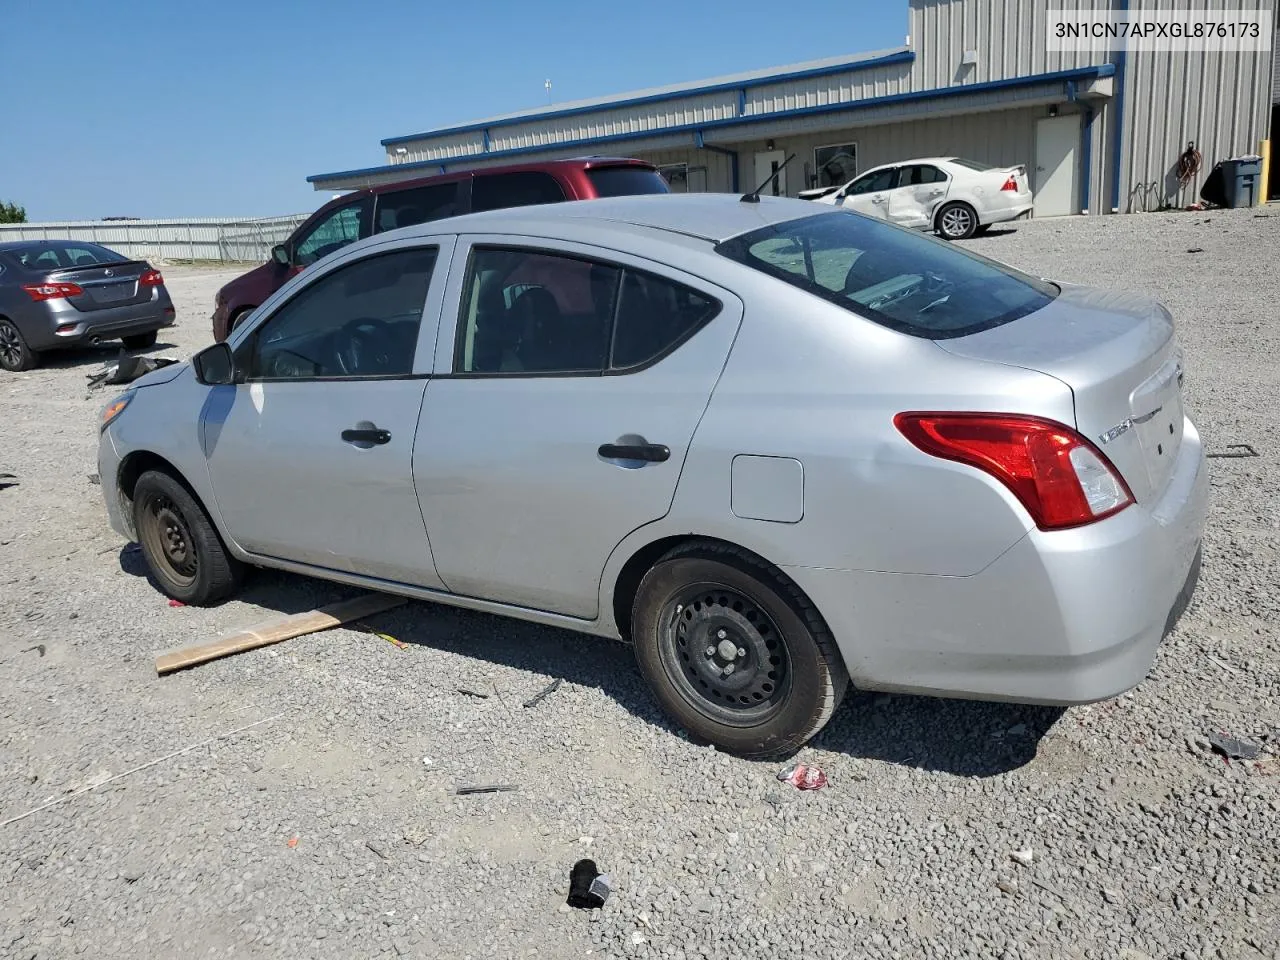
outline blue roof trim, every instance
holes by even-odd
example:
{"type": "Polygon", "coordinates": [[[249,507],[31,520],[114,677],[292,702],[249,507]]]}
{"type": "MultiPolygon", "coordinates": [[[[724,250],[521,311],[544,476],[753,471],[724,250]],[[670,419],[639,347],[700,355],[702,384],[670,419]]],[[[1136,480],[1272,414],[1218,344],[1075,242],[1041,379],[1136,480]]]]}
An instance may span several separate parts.
{"type": "MultiPolygon", "coordinates": [[[[581,140],[565,141],[539,146],[463,155],[447,158],[442,162],[451,164],[541,153],[550,151],[645,139],[668,135],[744,126],[794,117],[857,111],[886,104],[945,99],[955,96],[1082,78],[1109,77],[1115,73],[1115,65],[1110,63],[1057,72],[896,94],[850,102],[748,115],[720,120],[581,140]]],[[[379,166],[308,176],[305,181],[311,183],[332,179],[398,171],[418,171],[441,166],[442,161],[433,160],[399,164],[384,164],[379,166]]]]}
{"type": "Polygon", "coordinates": [[[868,69],[882,66],[914,62],[916,55],[911,51],[903,51],[864,60],[852,60],[839,64],[782,73],[744,81],[740,80],[687,88],[682,90],[603,102],[590,105],[518,115],[495,121],[474,123],[431,130],[416,134],[389,138],[381,141],[382,146],[392,146],[429,138],[503,127],[548,119],[575,116],[619,108],[732,90],[741,90],[778,83],[868,69]]]}

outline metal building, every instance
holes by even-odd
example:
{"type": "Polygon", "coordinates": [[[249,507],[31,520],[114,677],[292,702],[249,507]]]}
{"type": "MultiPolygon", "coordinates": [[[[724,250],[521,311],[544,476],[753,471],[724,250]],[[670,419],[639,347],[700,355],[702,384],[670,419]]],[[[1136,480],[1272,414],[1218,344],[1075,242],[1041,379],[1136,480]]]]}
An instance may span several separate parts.
{"type": "MultiPolygon", "coordinates": [[[[1113,52],[1105,40],[1089,41],[1086,50],[1050,51],[1046,0],[909,0],[907,43],[902,48],[811,62],[548,107],[385,140],[386,166],[309,176],[317,190],[347,189],[450,170],[477,168],[528,159],[604,154],[642,157],[661,165],[675,190],[737,191],[764,181],[791,153],[797,155],[771,185],[772,191],[794,196],[802,189],[844,181],[875,165],[922,156],[953,155],[998,165],[1025,164],[1032,176],[1037,216],[1148,210],[1192,202],[1216,160],[1264,151],[1273,125],[1280,137],[1280,67],[1273,43],[1256,52],[1113,52]],[[1203,156],[1202,170],[1188,183],[1180,183],[1176,163],[1190,142],[1203,156]]],[[[1081,11],[1169,11],[1168,0],[1055,0],[1054,7],[1081,11]]],[[[1198,0],[1199,9],[1268,13],[1274,30],[1277,0],[1198,0]]]]}

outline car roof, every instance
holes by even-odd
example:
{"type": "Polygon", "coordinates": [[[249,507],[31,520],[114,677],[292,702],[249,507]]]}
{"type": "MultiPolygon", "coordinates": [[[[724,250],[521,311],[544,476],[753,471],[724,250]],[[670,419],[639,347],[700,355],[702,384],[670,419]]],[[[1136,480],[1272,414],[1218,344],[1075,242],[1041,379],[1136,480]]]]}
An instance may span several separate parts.
{"type": "Polygon", "coordinates": [[[571,223],[620,223],[688,236],[716,243],[772,224],[818,215],[851,215],[843,211],[817,207],[808,201],[762,195],[757,202],[743,202],[738,194],[708,193],[684,194],[642,194],[508,208],[468,214],[404,228],[402,235],[454,233],[549,231],[553,237],[556,230],[571,223]]]}
{"type": "Polygon", "coordinates": [[[637,158],[604,156],[585,156],[581,157],[538,161],[462,170],[449,170],[445,172],[374,185],[356,190],[352,194],[365,193],[375,195],[438,182],[452,182],[476,175],[524,172],[535,172],[554,173],[568,169],[581,170],[614,167],[637,167],[645,169],[657,169],[652,163],[637,158]]]}

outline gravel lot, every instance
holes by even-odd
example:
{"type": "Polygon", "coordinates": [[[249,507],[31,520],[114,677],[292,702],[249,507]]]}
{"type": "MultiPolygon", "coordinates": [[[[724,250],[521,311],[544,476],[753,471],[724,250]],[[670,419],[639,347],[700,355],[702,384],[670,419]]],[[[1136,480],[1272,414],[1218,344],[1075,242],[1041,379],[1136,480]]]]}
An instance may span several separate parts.
{"type": "MultiPolygon", "coordinates": [[[[84,387],[109,350],[74,353],[27,375],[0,375],[0,471],[19,476],[0,499],[0,822],[95,783],[103,785],[0,828],[0,957],[95,957],[755,957],[1280,958],[1280,501],[1280,363],[1280,209],[1032,222],[973,241],[972,247],[1037,273],[1156,294],[1177,314],[1187,355],[1187,403],[1211,450],[1251,442],[1260,457],[1210,460],[1213,500],[1198,596],[1142,686],[1115,701],[1069,710],[852,694],[821,738],[797,758],[825,768],[831,787],[805,794],[775,780],[777,765],[739,761],[689,743],[662,718],[621,645],[417,602],[368,621],[411,645],[404,651],[369,633],[336,629],[157,679],[155,653],[350,594],[343,588],[288,575],[259,574],[241,599],[212,610],[170,607],[144,576],[141,558],[108,530],[94,472],[97,412],[107,397],[84,387]],[[591,855],[617,884],[604,910],[589,913],[564,906],[570,866],[591,855]],[[1218,730],[1263,744],[1258,762],[1223,762],[1201,738],[1218,730]],[[453,797],[458,783],[518,783],[519,792],[453,797]],[[104,780],[259,720],[260,724],[103,784],[104,780]],[[534,708],[520,703],[558,676],[565,684],[534,708]],[[487,700],[456,693],[460,685],[489,693],[487,700]],[[1026,847],[1034,853],[1027,866],[1009,856],[1026,847]]],[[[180,322],[156,351],[185,355],[208,341],[213,292],[231,273],[166,267],[180,322]]]]}

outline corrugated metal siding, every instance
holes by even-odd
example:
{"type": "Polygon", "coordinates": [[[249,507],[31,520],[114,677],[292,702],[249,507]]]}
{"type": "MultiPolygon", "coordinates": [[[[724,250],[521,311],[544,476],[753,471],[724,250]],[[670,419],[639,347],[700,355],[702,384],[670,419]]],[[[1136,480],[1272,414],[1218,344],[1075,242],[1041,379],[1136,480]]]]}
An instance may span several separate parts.
{"type": "MultiPolygon", "coordinates": [[[[1218,161],[1243,154],[1255,153],[1269,126],[1271,51],[1252,53],[1165,52],[1129,53],[1125,69],[1124,133],[1120,185],[1120,211],[1129,212],[1154,209],[1166,204],[1180,206],[1196,201],[1204,179],[1218,161]],[[1184,189],[1179,189],[1175,165],[1189,142],[1195,142],[1204,159],[1201,173],[1184,189]]],[[[1275,0],[1199,0],[1204,8],[1216,10],[1271,10],[1275,0]]],[[[1132,0],[1131,10],[1160,10],[1161,0],[1132,0]]]]}
{"type": "Polygon", "coordinates": [[[310,213],[277,217],[232,219],[216,218],[167,219],[129,221],[69,221],[0,225],[0,242],[24,240],[77,240],[98,243],[128,257],[142,259],[208,260],[223,261],[261,261],[268,257],[271,246],[284,241],[310,213]]]}
{"type": "Polygon", "coordinates": [[[1108,62],[1110,58],[1101,40],[1094,49],[1050,54],[1047,50],[1047,12],[1049,8],[1090,11],[1111,9],[1109,0],[968,0],[910,0],[910,38],[918,57],[912,66],[911,82],[913,89],[927,89],[1039,74],[1108,62]],[[979,59],[974,66],[961,66],[964,50],[976,50],[979,59]]]}
{"type": "Polygon", "coordinates": [[[820,77],[800,79],[747,90],[744,115],[749,116],[832,104],[847,103],[910,91],[911,64],[896,64],[887,66],[820,77]]]}

